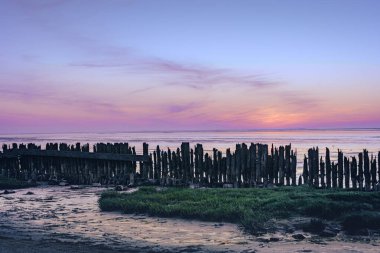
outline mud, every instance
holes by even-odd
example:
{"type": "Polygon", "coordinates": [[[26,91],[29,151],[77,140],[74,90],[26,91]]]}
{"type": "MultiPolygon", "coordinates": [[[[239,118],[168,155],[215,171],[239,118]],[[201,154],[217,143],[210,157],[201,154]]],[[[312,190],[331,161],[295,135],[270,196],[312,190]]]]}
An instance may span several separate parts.
{"type": "Polygon", "coordinates": [[[12,194],[0,195],[0,253],[21,252],[88,252],[95,253],[118,252],[380,252],[376,239],[366,238],[362,241],[351,242],[344,238],[338,238],[327,240],[318,240],[308,235],[304,241],[296,241],[290,234],[276,233],[259,238],[243,233],[236,224],[193,221],[178,219],[157,218],[140,215],[133,215],[114,212],[100,212],[97,202],[100,194],[104,189],[95,187],[73,190],[69,187],[49,186],[41,186],[36,188],[19,190],[12,194]],[[31,191],[35,194],[26,194],[31,191]]]}

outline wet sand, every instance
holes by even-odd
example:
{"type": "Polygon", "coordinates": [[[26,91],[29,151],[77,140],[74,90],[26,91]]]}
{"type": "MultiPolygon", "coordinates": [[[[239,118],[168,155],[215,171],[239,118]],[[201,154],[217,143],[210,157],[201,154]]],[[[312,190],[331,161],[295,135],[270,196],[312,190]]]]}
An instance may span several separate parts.
{"type": "Polygon", "coordinates": [[[364,252],[380,252],[377,239],[369,238],[363,242],[347,242],[347,238],[339,237],[332,240],[315,240],[310,237],[302,241],[297,241],[289,235],[279,233],[265,236],[265,238],[277,238],[279,242],[266,242],[259,238],[243,233],[236,224],[193,221],[178,219],[169,219],[117,213],[100,212],[97,202],[99,195],[105,188],[86,188],[72,191],[69,187],[46,186],[37,188],[18,190],[14,194],[0,195],[0,253],[21,252],[50,252],[54,253],[63,252],[103,253],[110,252],[364,252]],[[29,191],[33,192],[33,195],[25,195],[29,191]]]}

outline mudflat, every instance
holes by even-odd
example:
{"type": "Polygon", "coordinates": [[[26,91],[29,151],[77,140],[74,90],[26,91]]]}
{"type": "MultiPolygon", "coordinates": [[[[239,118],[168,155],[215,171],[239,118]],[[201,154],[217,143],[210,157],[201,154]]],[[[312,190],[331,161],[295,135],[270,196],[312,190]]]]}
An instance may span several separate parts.
{"type": "Polygon", "coordinates": [[[260,237],[254,236],[244,233],[237,224],[208,222],[170,218],[160,218],[116,212],[101,212],[98,206],[98,199],[104,188],[86,188],[73,190],[69,187],[46,186],[19,190],[14,193],[0,196],[0,252],[5,253],[16,252],[85,252],[97,253],[118,252],[364,252],[379,252],[378,238],[364,237],[359,241],[352,242],[353,238],[338,236],[332,239],[318,240],[307,234],[303,240],[298,240],[287,234],[279,233],[268,234],[260,237]]]}

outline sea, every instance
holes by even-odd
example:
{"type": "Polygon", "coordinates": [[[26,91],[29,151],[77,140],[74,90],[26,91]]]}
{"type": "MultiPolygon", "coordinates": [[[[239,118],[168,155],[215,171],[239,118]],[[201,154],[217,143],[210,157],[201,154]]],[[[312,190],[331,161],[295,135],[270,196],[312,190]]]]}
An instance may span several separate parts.
{"type": "Polygon", "coordinates": [[[51,142],[74,144],[77,142],[83,143],[89,143],[91,148],[95,143],[102,142],[107,143],[124,142],[128,142],[131,146],[135,146],[137,154],[142,153],[143,143],[145,142],[149,144],[149,148],[152,152],[158,144],[161,149],[175,149],[180,146],[182,142],[189,142],[192,148],[198,143],[203,144],[205,152],[211,152],[215,147],[224,153],[228,147],[233,151],[237,143],[259,143],[277,146],[291,144],[293,150],[297,151],[297,160],[298,164],[297,169],[302,168],[303,158],[309,148],[315,147],[319,147],[320,155],[324,156],[326,147],[330,149],[332,161],[336,160],[338,150],[342,150],[346,157],[356,156],[366,148],[371,156],[377,157],[380,146],[380,129],[320,129],[276,130],[225,131],[172,131],[142,132],[82,133],[26,134],[0,134],[0,144],[25,143],[35,143],[44,147],[46,143],[51,142]]]}

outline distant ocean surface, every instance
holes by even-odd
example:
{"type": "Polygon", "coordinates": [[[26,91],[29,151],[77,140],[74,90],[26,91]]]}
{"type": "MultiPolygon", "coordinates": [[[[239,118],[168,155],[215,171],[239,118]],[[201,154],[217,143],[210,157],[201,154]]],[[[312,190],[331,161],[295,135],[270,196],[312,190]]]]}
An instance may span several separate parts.
{"type": "Polygon", "coordinates": [[[142,153],[142,142],[148,142],[151,151],[158,145],[162,148],[169,148],[173,149],[179,147],[182,142],[190,142],[192,148],[196,143],[201,143],[206,151],[210,151],[214,148],[221,150],[224,154],[227,148],[234,150],[236,143],[260,143],[278,146],[291,143],[293,149],[297,151],[298,168],[302,167],[303,157],[309,148],[318,146],[320,150],[320,155],[324,156],[326,147],[330,148],[332,159],[336,160],[337,153],[338,149],[342,150],[346,156],[355,156],[365,148],[368,150],[370,155],[377,156],[377,152],[380,151],[380,129],[346,129],[342,130],[266,130],[244,131],[200,131],[168,132],[136,132],[114,133],[83,133],[51,134],[22,134],[12,135],[8,134],[0,135],[0,144],[23,143],[27,143],[31,142],[43,145],[48,142],[63,142],[71,144],[75,144],[76,142],[87,143],[91,146],[98,142],[127,142],[131,145],[136,147],[137,153],[142,153]]]}

